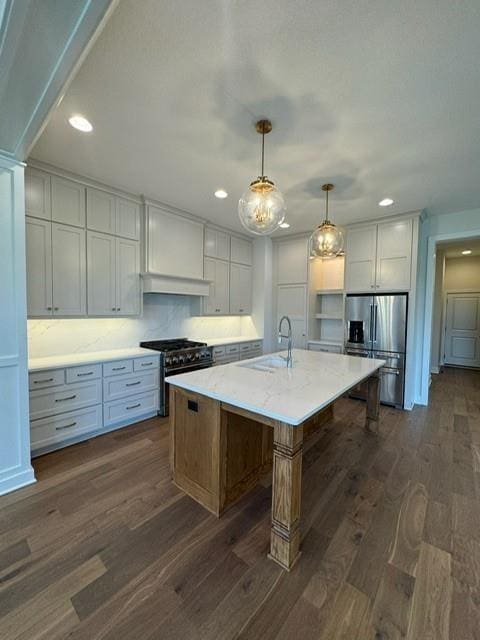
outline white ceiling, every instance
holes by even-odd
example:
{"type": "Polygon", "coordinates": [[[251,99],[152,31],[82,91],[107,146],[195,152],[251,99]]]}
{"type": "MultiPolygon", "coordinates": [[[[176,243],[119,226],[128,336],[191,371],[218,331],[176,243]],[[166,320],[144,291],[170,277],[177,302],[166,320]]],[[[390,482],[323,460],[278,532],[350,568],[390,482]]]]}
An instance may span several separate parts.
{"type": "Polygon", "coordinates": [[[239,196],[259,171],[260,140],[252,125],[259,117],[270,116],[275,128],[266,139],[266,171],[286,196],[291,232],[310,230],[322,220],[324,208],[321,184],[328,180],[338,185],[331,198],[331,217],[339,224],[422,208],[433,214],[480,208],[480,0],[403,0],[399,2],[380,0],[241,0],[122,0],[32,151],[33,157],[176,206],[229,227],[240,229],[236,211],[239,196]],[[67,124],[69,115],[82,112],[95,125],[93,134],[80,134],[67,124]],[[226,200],[216,200],[212,193],[221,186],[231,194],[226,200]],[[376,203],[387,195],[395,200],[395,206],[382,209],[376,203]]]}

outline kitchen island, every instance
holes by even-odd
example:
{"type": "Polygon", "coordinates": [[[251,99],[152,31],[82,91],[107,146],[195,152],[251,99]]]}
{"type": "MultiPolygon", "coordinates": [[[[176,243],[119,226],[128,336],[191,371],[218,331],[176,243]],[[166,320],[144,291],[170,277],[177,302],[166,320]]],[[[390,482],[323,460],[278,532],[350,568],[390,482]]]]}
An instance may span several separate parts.
{"type": "Polygon", "coordinates": [[[300,554],[300,511],[302,476],[302,449],[304,434],[331,417],[333,401],[364,380],[368,381],[366,413],[366,430],[375,432],[378,428],[380,379],[379,372],[385,361],[294,349],[293,354],[293,368],[287,368],[282,353],[173,376],[167,380],[170,385],[171,440],[170,457],[174,483],[218,517],[229,507],[257,484],[262,473],[273,467],[272,488],[272,519],[270,557],[287,570],[291,569],[300,554]]]}

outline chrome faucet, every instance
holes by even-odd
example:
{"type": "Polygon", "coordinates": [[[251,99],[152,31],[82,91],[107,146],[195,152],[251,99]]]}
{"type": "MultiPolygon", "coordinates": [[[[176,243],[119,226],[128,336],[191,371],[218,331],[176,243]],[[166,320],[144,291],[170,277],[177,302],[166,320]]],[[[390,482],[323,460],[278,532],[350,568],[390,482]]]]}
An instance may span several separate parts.
{"type": "Polygon", "coordinates": [[[287,357],[281,356],[280,357],[285,360],[288,368],[292,368],[292,327],[290,319],[288,316],[284,315],[280,320],[278,330],[278,344],[282,345],[282,339],[288,339],[287,357]],[[288,334],[282,334],[282,326],[284,319],[287,323],[288,327],[288,334]]]}

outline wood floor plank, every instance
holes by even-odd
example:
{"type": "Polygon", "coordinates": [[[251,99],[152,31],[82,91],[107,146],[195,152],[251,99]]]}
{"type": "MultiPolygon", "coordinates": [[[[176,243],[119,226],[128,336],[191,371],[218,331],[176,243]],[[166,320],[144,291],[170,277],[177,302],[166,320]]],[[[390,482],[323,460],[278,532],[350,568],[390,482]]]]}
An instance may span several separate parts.
{"type": "Polygon", "coordinates": [[[402,571],[412,576],[416,576],[416,568],[422,539],[425,517],[427,506],[427,495],[425,487],[419,483],[411,483],[402,504],[398,517],[396,531],[388,562],[402,571]]]}
{"type": "Polygon", "coordinates": [[[383,574],[373,607],[371,624],[375,634],[376,639],[400,640],[406,637],[410,618],[413,593],[415,582],[414,578],[391,565],[387,563],[383,574]]]}
{"type": "Polygon", "coordinates": [[[411,618],[406,640],[449,640],[450,613],[452,596],[451,557],[447,552],[422,542],[413,597],[411,618]]]}

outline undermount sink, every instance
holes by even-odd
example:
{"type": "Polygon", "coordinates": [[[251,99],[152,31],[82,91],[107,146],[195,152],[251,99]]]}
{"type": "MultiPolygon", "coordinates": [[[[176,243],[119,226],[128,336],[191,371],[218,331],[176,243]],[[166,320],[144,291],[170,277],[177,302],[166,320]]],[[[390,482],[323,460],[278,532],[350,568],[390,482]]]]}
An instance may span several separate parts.
{"type": "Polygon", "coordinates": [[[288,366],[286,360],[278,356],[268,356],[252,362],[247,361],[236,366],[273,373],[274,373],[276,369],[285,368],[288,366]]]}

